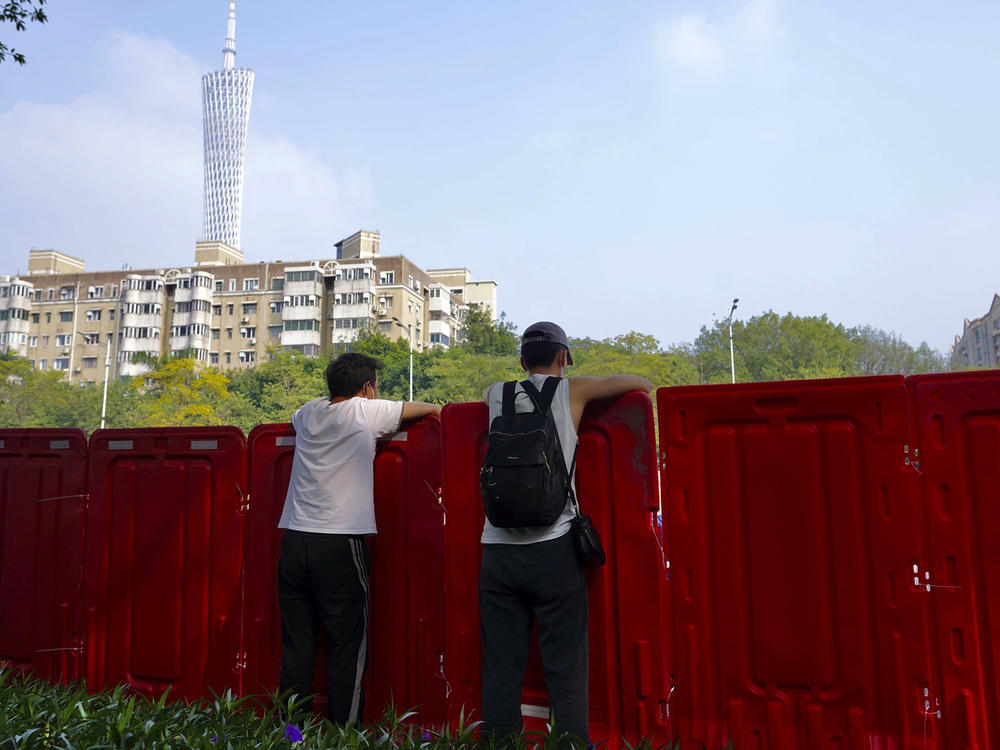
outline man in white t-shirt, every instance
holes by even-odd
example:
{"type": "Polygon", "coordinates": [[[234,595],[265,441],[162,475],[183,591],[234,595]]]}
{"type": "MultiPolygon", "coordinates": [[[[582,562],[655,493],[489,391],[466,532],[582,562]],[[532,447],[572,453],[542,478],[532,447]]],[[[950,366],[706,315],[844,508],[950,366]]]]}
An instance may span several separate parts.
{"type": "MultiPolygon", "coordinates": [[[[560,747],[589,743],[588,718],[588,597],[585,575],[578,562],[569,532],[574,513],[569,503],[550,527],[496,528],[486,519],[482,536],[483,552],[479,583],[479,596],[483,655],[482,670],[482,736],[500,745],[522,729],[521,691],[528,655],[532,620],[537,623],[539,647],[545,670],[551,717],[560,747]]],[[[578,430],[585,406],[591,400],[613,398],[634,390],[648,392],[653,385],[642,377],[626,375],[565,378],[567,367],[573,363],[566,332],[555,323],[544,321],[528,326],[521,338],[521,365],[539,392],[551,376],[559,380],[550,405],[567,469],[573,464],[578,430]]],[[[496,383],[484,393],[491,421],[501,413],[504,383],[496,383]]],[[[530,412],[535,408],[520,384],[516,385],[514,407],[517,412],[530,412]]]]}
{"type": "Polygon", "coordinates": [[[278,571],[278,587],[282,629],[282,660],[279,691],[309,697],[301,708],[310,712],[317,632],[322,626],[328,641],[329,719],[341,725],[360,718],[363,706],[362,680],[367,661],[368,580],[369,560],[364,537],[376,533],[373,488],[376,441],[398,431],[402,422],[441,412],[439,406],[418,402],[394,402],[377,398],[379,360],[359,353],[345,353],[329,364],[325,372],[330,397],[313,399],[295,412],[291,420],[296,433],[292,470],[279,527],[285,529],[278,571]]]}

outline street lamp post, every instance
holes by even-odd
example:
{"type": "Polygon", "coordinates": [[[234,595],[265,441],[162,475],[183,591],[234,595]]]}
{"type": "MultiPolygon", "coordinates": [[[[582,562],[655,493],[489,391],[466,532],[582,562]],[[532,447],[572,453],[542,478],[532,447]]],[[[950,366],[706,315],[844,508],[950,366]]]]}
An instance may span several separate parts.
{"type": "Polygon", "coordinates": [[[397,317],[393,317],[392,320],[407,333],[409,348],[409,401],[413,402],[413,353],[412,330],[412,326],[408,324],[405,327],[403,324],[397,317]]]}
{"type": "Polygon", "coordinates": [[[728,325],[730,349],[731,361],[731,371],[732,383],[736,384],[735,371],[734,348],[733,340],[732,321],[733,316],[740,298],[734,298],[728,318],[728,325]]]}
{"type": "MultiPolygon", "coordinates": [[[[105,372],[103,391],[100,428],[104,430],[106,421],[106,411],[109,377],[111,340],[109,336],[106,343],[105,372]]],[[[79,335],[83,336],[84,332],[76,331],[79,335]]]]}

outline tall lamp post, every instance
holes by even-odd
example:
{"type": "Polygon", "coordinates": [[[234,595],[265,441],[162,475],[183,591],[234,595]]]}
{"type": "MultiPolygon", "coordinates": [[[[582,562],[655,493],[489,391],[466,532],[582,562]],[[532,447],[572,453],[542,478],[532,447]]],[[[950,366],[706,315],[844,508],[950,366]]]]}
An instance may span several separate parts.
{"type": "Polygon", "coordinates": [[[728,325],[730,349],[731,361],[731,371],[732,383],[736,384],[733,336],[732,323],[733,316],[740,298],[734,298],[731,309],[728,316],[728,325]]]}
{"type": "Polygon", "coordinates": [[[395,323],[407,333],[409,346],[409,401],[413,402],[413,346],[411,325],[404,325],[397,317],[393,316],[392,319],[395,323]]]}
{"type": "MultiPolygon", "coordinates": [[[[106,411],[108,387],[109,377],[111,340],[109,336],[106,343],[105,372],[103,391],[100,428],[104,430],[106,419],[106,411]]],[[[76,331],[79,335],[84,336],[84,332],[76,331]]],[[[98,337],[101,335],[98,332],[98,337]]]]}

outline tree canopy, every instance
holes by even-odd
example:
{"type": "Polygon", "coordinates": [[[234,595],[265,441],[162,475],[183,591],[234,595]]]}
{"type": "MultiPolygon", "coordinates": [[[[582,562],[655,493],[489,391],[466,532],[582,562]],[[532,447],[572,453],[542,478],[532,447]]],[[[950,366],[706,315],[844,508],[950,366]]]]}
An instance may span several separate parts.
{"type": "MultiPolygon", "coordinates": [[[[328,359],[275,348],[254,368],[222,372],[187,357],[148,359],[145,375],[111,381],[108,396],[108,427],[233,424],[248,431],[261,422],[284,422],[307,400],[327,394],[324,372],[328,359]]],[[[847,328],[822,316],[780,315],[771,311],[733,324],[737,381],[753,381],[934,372],[949,369],[945,357],[924,342],[915,348],[895,334],[867,326],[847,328]]],[[[586,338],[570,340],[574,361],[570,375],[638,374],[660,387],[730,381],[729,330],[724,321],[703,327],[694,342],[664,346],[653,336],[635,330],[603,340],[586,338]]],[[[436,348],[413,352],[414,398],[439,403],[478,400],[491,383],[521,377],[516,326],[502,315],[494,322],[487,311],[471,307],[464,340],[447,350],[436,348]]],[[[25,358],[0,354],[0,427],[80,427],[92,431],[99,425],[102,383],[80,385],[63,381],[61,372],[35,370],[25,358]]],[[[410,350],[406,338],[392,340],[372,330],[364,330],[350,348],[381,359],[379,396],[399,400],[408,398],[410,350]]]]}
{"type": "MultiPolygon", "coordinates": [[[[29,22],[45,23],[48,19],[42,7],[47,0],[4,0],[0,8],[0,22],[12,23],[17,31],[25,31],[29,22]]],[[[0,64],[9,56],[20,65],[24,65],[26,61],[25,55],[19,51],[0,42],[0,64]]]]}

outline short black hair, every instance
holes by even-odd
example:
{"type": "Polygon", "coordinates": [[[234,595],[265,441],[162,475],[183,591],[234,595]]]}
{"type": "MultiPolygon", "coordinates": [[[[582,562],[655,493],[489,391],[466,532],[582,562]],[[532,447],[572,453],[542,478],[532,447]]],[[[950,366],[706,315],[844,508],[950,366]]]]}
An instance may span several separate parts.
{"type": "Polygon", "coordinates": [[[347,352],[332,360],[326,368],[325,375],[331,398],[350,397],[358,393],[364,386],[367,381],[375,386],[377,382],[377,372],[382,369],[383,365],[378,359],[364,354],[353,352],[347,352]]]}
{"type": "Polygon", "coordinates": [[[521,356],[527,369],[533,369],[537,367],[544,367],[551,366],[555,361],[557,356],[560,351],[565,351],[566,347],[558,343],[546,341],[539,341],[535,342],[528,342],[521,345],[521,356]]]}

